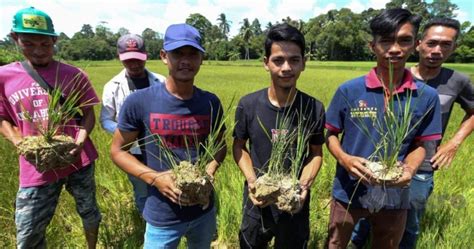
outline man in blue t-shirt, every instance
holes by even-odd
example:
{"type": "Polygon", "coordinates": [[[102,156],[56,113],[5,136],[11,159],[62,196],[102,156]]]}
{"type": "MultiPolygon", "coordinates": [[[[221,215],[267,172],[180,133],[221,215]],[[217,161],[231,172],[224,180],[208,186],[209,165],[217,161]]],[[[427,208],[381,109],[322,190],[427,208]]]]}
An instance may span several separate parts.
{"type": "Polygon", "coordinates": [[[372,224],[374,237],[372,248],[397,248],[402,237],[406,219],[408,204],[408,186],[412,177],[424,159],[425,150],[421,145],[422,141],[441,139],[441,124],[439,100],[435,90],[415,80],[410,72],[404,68],[406,61],[414,49],[416,36],[421,18],[403,9],[387,9],[370,21],[370,26],[373,38],[369,45],[377,59],[377,66],[366,75],[349,81],[340,86],[336,92],[326,113],[327,143],[328,148],[337,161],[336,174],[333,187],[328,236],[328,248],[345,248],[350,240],[354,225],[360,218],[365,218],[372,224]],[[378,187],[373,174],[366,166],[369,158],[376,150],[374,141],[379,141],[382,135],[374,124],[382,122],[387,103],[393,103],[395,113],[401,114],[399,108],[407,105],[412,116],[410,127],[398,151],[398,159],[403,165],[403,173],[397,180],[383,183],[383,188],[378,187]],[[382,208],[377,212],[370,212],[371,206],[366,197],[372,195],[376,189],[382,189],[385,194],[382,208]],[[367,129],[362,131],[360,122],[364,122],[367,129]],[[391,89],[390,82],[395,87],[391,89]],[[342,133],[342,137],[337,136],[342,133]]]}
{"type": "MultiPolygon", "coordinates": [[[[407,220],[404,234],[400,244],[400,248],[415,248],[417,239],[420,232],[420,221],[425,209],[427,201],[434,188],[434,171],[440,167],[449,167],[460,145],[471,133],[474,127],[474,87],[467,76],[441,66],[456,49],[456,40],[460,31],[460,25],[457,20],[446,18],[434,18],[424,26],[422,36],[416,48],[420,55],[419,63],[410,69],[416,79],[420,79],[437,90],[441,102],[442,129],[444,134],[455,102],[457,102],[465,112],[465,116],[453,137],[440,145],[441,140],[425,142],[426,154],[425,159],[413,178],[410,185],[410,208],[407,214],[407,220]]],[[[352,241],[357,248],[362,248],[368,235],[369,229],[367,222],[361,221],[354,231],[352,241]]]]}
{"type": "MultiPolygon", "coordinates": [[[[309,237],[309,190],[320,168],[322,161],[322,145],[324,141],[324,108],[321,102],[301,91],[296,88],[297,81],[305,66],[305,42],[303,34],[297,29],[287,24],[274,25],[269,31],[265,41],[265,52],[264,65],[270,76],[271,83],[269,87],[249,94],[240,99],[236,112],[236,125],[234,131],[233,154],[236,162],[245,177],[244,198],[244,207],[241,227],[239,233],[240,248],[267,248],[270,241],[275,237],[274,248],[306,248],[309,237]],[[269,138],[291,133],[300,125],[296,117],[289,114],[295,114],[303,116],[311,136],[305,144],[308,153],[302,160],[304,165],[299,173],[299,181],[302,192],[300,200],[301,208],[292,214],[278,210],[275,204],[271,204],[255,199],[249,192],[255,192],[255,182],[257,178],[267,172],[272,151],[272,142],[269,138]],[[283,125],[278,121],[287,116],[291,124],[283,125]]],[[[284,167],[296,167],[287,160],[282,163],[284,167]]]]}
{"type": "MultiPolygon", "coordinates": [[[[212,195],[208,205],[201,206],[190,202],[183,196],[181,190],[176,187],[174,181],[174,176],[167,162],[161,158],[162,152],[157,145],[156,136],[160,137],[159,141],[164,143],[181,160],[190,160],[194,163],[199,156],[196,148],[190,144],[197,139],[201,142],[205,140],[211,129],[220,118],[222,109],[219,98],[211,93],[202,90],[194,86],[194,79],[200,68],[203,58],[204,51],[199,33],[194,27],[186,24],[176,24],[168,27],[165,34],[163,49],[160,53],[163,63],[168,66],[169,74],[164,84],[158,84],[132,93],[123,104],[112,143],[111,152],[112,160],[124,171],[142,180],[148,184],[148,195],[143,213],[146,224],[144,248],[176,248],[182,236],[187,237],[188,248],[209,248],[216,229],[216,216],[212,195]],[[143,164],[128,152],[128,147],[138,138],[142,138],[144,146],[142,150],[144,157],[143,164]]],[[[226,148],[224,147],[215,155],[215,159],[207,167],[207,173],[212,177],[225,156],[226,148]]]]}

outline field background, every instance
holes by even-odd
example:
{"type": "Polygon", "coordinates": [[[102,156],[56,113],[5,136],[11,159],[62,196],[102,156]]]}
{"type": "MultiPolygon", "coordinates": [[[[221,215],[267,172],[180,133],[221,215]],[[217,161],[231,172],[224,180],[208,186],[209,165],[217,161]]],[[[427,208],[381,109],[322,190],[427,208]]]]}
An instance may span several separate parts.
{"type": "MultiPolygon", "coordinates": [[[[474,206],[473,135],[461,146],[451,168],[437,172],[435,176],[435,190],[429,201],[426,214],[422,222],[422,231],[417,248],[472,248],[472,238],[474,238],[474,206]]],[[[111,137],[102,130],[97,119],[96,127],[93,132],[92,138],[100,154],[96,166],[97,197],[103,216],[99,237],[100,248],[139,248],[142,243],[144,225],[134,207],[131,187],[124,173],[114,166],[108,155],[111,137]]],[[[268,86],[270,77],[259,61],[245,61],[229,62],[205,61],[197,78],[196,85],[201,88],[216,93],[226,107],[234,95],[237,99],[246,94],[268,86]]],[[[216,184],[218,215],[218,232],[215,244],[217,248],[238,248],[238,233],[241,217],[243,178],[233,160],[229,149],[228,154],[216,177],[216,184]]],[[[308,62],[306,69],[302,74],[298,83],[298,88],[322,101],[327,106],[338,85],[349,79],[366,74],[374,64],[373,62],[308,62]]],[[[0,240],[0,248],[15,248],[14,200],[18,187],[18,159],[15,149],[5,139],[0,138],[0,240]]],[[[327,233],[330,193],[335,170],[335,161],[325,148],[322,168],[312,188],[311,203],[311,227],[310,248],[322,248],[327,233]]],[[[67,192],[63,191],[56,213],[47,231],[47,240],[50,248],[85,248],[85,243],[81,222],[76,212],[73,199],[67,192]]],[[[79,62],[75,63],[88,73],[96,91],[101,96],[104,84],[123,68],[118,60],[104,62],[79,62]]],[[[456,104],[445,136],[450,138],[460,123],[465,113],[456,104]]],[[[447,64],[447,66],[469,75],[474,81],[474,64],[447,64]]],[[[161,61],[148,61],[147,66],[150,70],[166,75],[167,71],[161,61]]],[[[97,118],[101,107],[96,107],[97,118]]]]}

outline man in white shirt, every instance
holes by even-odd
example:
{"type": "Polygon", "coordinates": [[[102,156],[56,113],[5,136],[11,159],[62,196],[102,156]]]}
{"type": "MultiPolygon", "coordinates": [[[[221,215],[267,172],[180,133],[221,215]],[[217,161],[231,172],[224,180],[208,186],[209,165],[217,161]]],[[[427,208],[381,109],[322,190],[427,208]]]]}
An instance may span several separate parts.
{"type": "MultiPolygon", "coordinates": [[[[147,55],[143,38],[135,34],[126,34],[119,38],[117,44],[118,56],[124,67],[122,71],[105,84],[102,99],[102,107],[100,115],[100,121],[101,125],[108,133],[113,134],[117,126],[117,120],[121,107],[127,96],[139,89],[142,89],[157,84],[164,83],[165,77],[161,75],[148,71],[145,67],[147,55]]],[[[147,196],[147,188],[146,183],[129,175],[129,180],[133,184],[135,204],[141,215],[147,196]]],[[[137,142],[129,151],[139,160],[143,162],[145,160],[140,149],[137,142]]]]}

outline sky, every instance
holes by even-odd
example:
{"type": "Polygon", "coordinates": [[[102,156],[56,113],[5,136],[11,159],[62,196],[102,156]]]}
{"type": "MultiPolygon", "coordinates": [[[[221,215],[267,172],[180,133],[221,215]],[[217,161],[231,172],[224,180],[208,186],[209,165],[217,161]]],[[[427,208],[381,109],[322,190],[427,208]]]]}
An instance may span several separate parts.
{"type": "MultiPolygon", "coordinates": [[[[359,13],[368,8],[378,9],[383,8],[388,0],[335,0],[331,1],[315,0],[311,1],[305,0],[0,0],[0,39],[4,38],[9,33],[12,26],[12,19],[17,10],[32,6],[49,14],[53,21],[57,33],[63,32],[70,37],[81,29],[84,24],[90,24],[93,28],[100,24],[107,27],[115,34],[121,26],[133,33],[141,34],[145,28],[150,28],[162,34],[170,24],[183,23],[190,14],[199,13],[203,15],[213,24],[217,24],[218,15],[223,12],[231,23],[230,37],[236,35],[243,19],[248,18],[250,22],[258,17],[263,29],[268,22],[275,23],[288,16],[293,19],[301,19],[306,22],[311,18],[327,12],[332,9],[349,8],[354,12],[359,13]]],[[[459,21],[469,21],[474,25],[474,2],[470,0],[451,0],[451,2],[457,4],[460,9],[455,12],[459,21]]]]}

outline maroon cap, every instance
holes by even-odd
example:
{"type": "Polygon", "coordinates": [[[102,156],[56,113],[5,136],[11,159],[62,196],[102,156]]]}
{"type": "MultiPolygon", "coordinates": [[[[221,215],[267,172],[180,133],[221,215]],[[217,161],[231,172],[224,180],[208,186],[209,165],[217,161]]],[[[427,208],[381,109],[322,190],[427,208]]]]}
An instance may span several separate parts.
{"type": "Polygon", "coordinates": [[[147,59],[147,55],[143,38],[141,36],[134,34],[127,34],[122,36],[118,39],[117,46],[118,51],[119,55],[119,59],[122,61],[130,59],[136,59],[144,61],[148,60],[147,59]]]}

